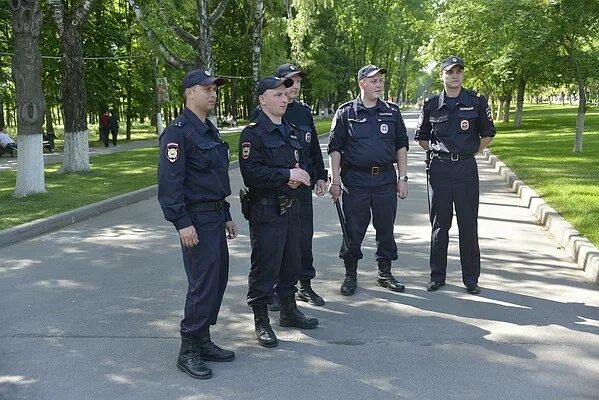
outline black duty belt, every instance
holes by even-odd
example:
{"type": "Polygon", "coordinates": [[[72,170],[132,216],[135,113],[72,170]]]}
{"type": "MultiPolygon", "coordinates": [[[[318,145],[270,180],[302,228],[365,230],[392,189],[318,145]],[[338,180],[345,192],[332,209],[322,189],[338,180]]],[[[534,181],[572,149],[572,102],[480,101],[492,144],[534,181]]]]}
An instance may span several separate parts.
{"type": "Polygon", "coordinates": [[[447,160],[456,161],[470,158],[474,157],[474,153],[457,153],[437,152],[433,152],[432,155],[433,158],[437,158],[447,160]]]}
{"type": "Polygon", "coordinates": [[[224,200],[218,200],[216,201],[208,201],[193,203],[186,207],[188,211],[193,212],[213,211],[217,211],[221,210],[224,206],[224,200]]]}
{"type": "Polygon", "coordinates": [[[280,200],[276,198],[261,197],[257,197],[252,199],[252,201],[256,203],[255,204],[271,206],[280,206],[288,208],[293,204],[293,199],[288,197],[283,201],[280,200]]]}
{"type": "Polygon", "coordinates": [[[357,166],[346,162],[342,164],[342,169],[344,168],[355,171],[370,173],[375,175],[388,170],[393,169],[393,164],[376,165],[366,166],[357,166]]]}

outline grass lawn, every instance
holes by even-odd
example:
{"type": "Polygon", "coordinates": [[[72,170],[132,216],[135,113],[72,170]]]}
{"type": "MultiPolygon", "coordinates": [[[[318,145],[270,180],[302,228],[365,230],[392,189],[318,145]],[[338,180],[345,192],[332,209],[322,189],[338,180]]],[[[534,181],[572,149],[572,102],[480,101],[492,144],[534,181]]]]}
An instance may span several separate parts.
{"type": "MultiPolygon", "coordinates": [[[[45,172],[46,193],[15,199],[13,195],[16,179],[16,171],[3,171],[0,175],[0,201],[2,212],[0,223],[0,230],[56,214],[139,189],[156,184],[157,147],[145,148],[90,157],[90,172],[83,174],[57,174],[60,164],[46,165],[45,172]]],[[[231,160],[238,159],[238,143],[240,133],[224,133],[222,137],[229,143],[231,160]]],[[[318,132],[326,133],[330,126],[330,120],[320,120],[316,123],[318,132]]],[[[150,139],[156,137],[152,130],[145,135],[141,133],[134,135],[137,140],[150,139]]]]}
{"type": "Polygon", "coordinates": [[[496,123],[498,134],[491,146],[492,151],[521,179],[529,185],[580,232],[597,246],[599,245],[599,112],[597,108],[587,110],[583,140],[583,153],[573,154],[575,123],[577,111],[575,106],[525,104],[522,128],[513,128],[513,122],[505,124],[501,122],[496,123]]]}

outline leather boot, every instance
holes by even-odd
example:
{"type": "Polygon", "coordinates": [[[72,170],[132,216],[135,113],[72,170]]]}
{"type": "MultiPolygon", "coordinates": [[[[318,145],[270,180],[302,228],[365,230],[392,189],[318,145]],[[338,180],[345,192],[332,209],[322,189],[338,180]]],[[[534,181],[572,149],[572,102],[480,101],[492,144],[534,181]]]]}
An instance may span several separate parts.
{"type": "Polygon", "coordinates": [[[266,305],[262,306],[257,306],[253,307],[255,326],[255,330],[256,336],[260,345],[264,347],[276,347],[278,344],[278,340],[274,332],[271,327],[268,315],[268,310],[266,305]]]}
{"type": "Polygon", "coordinates": [[[225,350],[221,348],[211,341],[210,337],[209,335],[200,339],[198,346],[202,359],[206,361],[225,362],[232,361],[235,357],[235,353],[229,350],[225,350]]]}
{"type": "Polygon", "coordinates": [[[356,261],[345,260],[344,265],[345,263],[346,276],[344,281],[341,286],[340,291],[341,289],[341,294],[347,296],[352,295],[355,293],[357,286],[357,272],[358,262],[356,261]]]}
{"type": "Polygon", "coordinates": [[[208,379],[212,377],[212,370],[207,367],[201,357],[200,351],[198,350],[199,338],[192,336],[182,337],[181,347],[177,362],[177,366],[181,371],[185,372],[192,377],[198,379],[208,379]]]}
{"type": "Polygon", "coordinates": [[[268,311],[279,311],[280,309],[279,299],[275,292],[275,294],[273,296],[273,303],[268,305],[268,311]]]}
{"type": "Polygon", "coordinates": [[[388,289],[395,292],[405,292],[405,286],[395,279],[391,272],[391,260],[383,260],[378,262],[378,270],[377,285],[388,289]]]}
{"type": "Polygon", "coordinates": [[[284,298],[280,298],[280,307],[281,305],[279,325],[283,327],[294,327],[306,329],[312,329],[316,328],[318,324],[318,319],[304,315],[297,307],[294,293],[284,298]]]}
{"type": "Polygon", "coordinates": [[[324,299],[320,296],[311,288],[311,284],[310,280],[300,280],[300,287],[297,293],[297,299],[308,303],[312,305],[319,306],[323,306],[325,303],[324,299]]]}

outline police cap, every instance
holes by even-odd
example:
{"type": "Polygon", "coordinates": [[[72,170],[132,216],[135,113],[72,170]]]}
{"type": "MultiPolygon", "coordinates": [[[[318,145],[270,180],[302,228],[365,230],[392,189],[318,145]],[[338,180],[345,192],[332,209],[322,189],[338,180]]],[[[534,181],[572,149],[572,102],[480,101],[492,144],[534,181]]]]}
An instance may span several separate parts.
{"type": "Polygon", "coordinates": [[[371,77],[377,74],[378,73],[384,74],[386,73],[386,69],[377,67],[377,66],[370,64],[362,67],[358,72],[357,77],[358,81],[360,81],[365,78],[367,77],[371,77]]]}
{"type": "Polygon", "coordinates": [[[191,71],[186,74],[183,79],[182,84],[184,90],[192,87],[198,84],[203,86],[207,86],[214,83],[218,86],[223,85],[226,81],[220,77],[214,76],[207,70],[202,68],[191,71]]]}
{"type": "Polygon", "coordinates": [[[292,64],[288,63],[282,65],[278,67],[275,75],[278,77],[285,78],[290,78],[295,75],[299,75],[302,78],[306,76],[306,73],[301,70],[296,66],[292,64]]]}
{"type": "Polygon", "coordinates": [[[441,66],[443,70],[449,70],[455,66],[457,65],[462,67],[463,68],[464,67],[464,63],[462,59],[456,56],[450,56],[443,60],[441,66]]]}
{"type": "Polygon", "coordinates": [[[288,78],[284,78],[272,76],[268,76],[259,81],[256,87],[255,93],[257,97],[258,96],[264,94],[267,90],[276,88],[283,85],[287,88],[292,87],[294,83],[292,79],[288,78]]]}

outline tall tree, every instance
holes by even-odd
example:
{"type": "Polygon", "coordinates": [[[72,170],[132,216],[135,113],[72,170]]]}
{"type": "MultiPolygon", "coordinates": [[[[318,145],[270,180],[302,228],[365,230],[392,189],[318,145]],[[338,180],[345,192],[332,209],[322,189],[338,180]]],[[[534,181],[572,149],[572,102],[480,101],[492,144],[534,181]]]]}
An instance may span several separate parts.
{"type": "Polygon", "coordinates": [[[83,172],[89,170],[89,135],[86,116],[87,108],[86,99],[85,71],[83,62],[82,39],[82,28],[88,17],[92,6],[95,0],[82,0],[70,9],[66,8],[62,0],[48,0],[60,38],[61,70],[62,81],[61,85],[64,120],[64,153],[61,172],[83,172]]]}
{"type": "Polygon", "coordinates": [[[36,193],[45,192],[44,167],[42,141],[42,127],[45,110],[45,100],[42,85],[42,71],[41,54],[39,46],[39,36],[42,18],[38,0],[9,0],[12,11],[12,19],[14,46],[15,53],[12,66],[13,79],[15,84],[17,107],[18,141],[18,157],[17,178],[15,190],[15,197],[21,197],[36,193]]]}
{"type": "Polygon", "coordinates": [[[253,22],[252,49],[252,68],[254,84],[256,86],[260,78],[261,57],[262,43],[262,27],[264,16],[264,0],[255,0],[255,6],[253,22]]]}
{"type": "Polygon", "coordinates": [[[152,43],[157,47],[167,63],[172,66],[183,70],[202,67],[213,71],[215,64],[213,53],[213,40],[212,33],[215,22],[223,15],[229,0],[219,0],[211,13],[209,13],[210,5],[208,0],[196,0],[196,13],[194,30],[188,29],[175,18],[172,9],[177,7],[168,4],[163,0],[157,1],[160,14],[167,19],[167,28],[180,42],[170,46],[167,41],[172,39],[164,39],[148,20],[135,0],[128,0],[134,11],[135,15],[152,43]],[[195,50],[195,60],[191,61],[177,52],[174,48],[183,44],[190,46],[195,50]]]}

